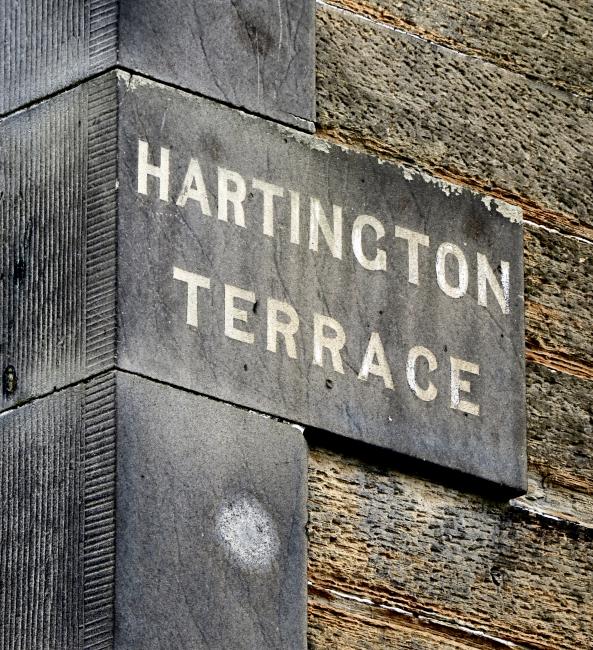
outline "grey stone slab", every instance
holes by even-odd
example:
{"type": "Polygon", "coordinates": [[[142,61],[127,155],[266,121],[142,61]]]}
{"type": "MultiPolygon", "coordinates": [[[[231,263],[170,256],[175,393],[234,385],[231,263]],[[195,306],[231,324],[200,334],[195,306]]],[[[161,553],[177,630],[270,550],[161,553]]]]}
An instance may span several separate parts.
{"type": "Polygon", "coordinates": [[[207,648],[211,649],[306,648],[306,445],[301,433],[290,425],[136,377],[118,375],[118,449],[116,603],[115,649],[207,648]]]}
{"type": "Polygon", "coordinates": [[[5,37],[1,46],[0,77],[0,115],[61,90],[99,72],[119,64],[156,78],[308,130],[313,130],[314,110],[314,0],[166,0],[66,0],[56,3],[49,0],[3,0],[0,4],[0,26],[5,37]]]}
{"type": "Polygon", "coordinates": [[[325,142],[160,85],[135,78],[123,80],[120,107],[119,282],[119,365],[134,371],[470,474],[519,490],[525,487],[525,442],[522,226],[520,214],[512,207],[421,174],[332,146],[325,142]],[[409,230],[417,234],[418,269],[410,261],[409,230]],[[371,215],[358,243],[352,235],[361,215],[371,215]],[[341,250],[333,237],[340,215],[343,222],[341,250]],[[320,209],[328,220],[324,231],[314,225],[320,209]],[[343,336],[344,344],[328,343],[324,339],[343,336]]]}
{"type": "Polygon", "coordinates": [[[311,130],[315,115],[314,102],[315,75],[314,64],[314,24],[315,2],[311,0],[202,0],[143,0],[141,8],[136,0],[121,0],[120,17],[120,44],[119,61],[123,66],[153,77],[297,126],[311,130]]]}
{"type": "Polygon", "coordinates": [[[115,64],[117,59],[117,22],[118,0],[61,0],[57,3],[53,0],[1,0],[0,5],[0,27],[3,38],[0,48],[0,114],[9,112],[23,105],[59,91],[115,64]]]}

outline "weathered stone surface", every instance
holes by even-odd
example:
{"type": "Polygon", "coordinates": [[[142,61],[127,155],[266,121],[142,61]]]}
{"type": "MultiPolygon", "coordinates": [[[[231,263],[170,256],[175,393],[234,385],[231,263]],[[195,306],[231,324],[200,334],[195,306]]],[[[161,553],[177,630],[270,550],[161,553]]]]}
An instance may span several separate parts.
{"type": "Polygon", "coordinates": [[[532,354],[537,354],[540,360],[566,372],[593,379],[593,316],[591,308],[593,304],[593,245],[532,226],[525,226],[525,249],[526,342],[532,354]]]}
{"type": "Polygon", "coordinates": [[[321,131],[340,139],[395,158],[413,160],[431,170],[487,188],[518,201],[530,202],[559,213],[558,221],[575,233],[593,238],[593,225],[590,208],[593,197],[593,160],[589,145],[593,132],[593,104],[588,100],[550,88],[477,59],[465,57],[422,40],[334,10],[319,8],[317,14],[317,85],[318,121],[321,131]]]}
{"type": "Polygon", "coordinates": [[[315,114],[314,59],[314,0],[203,0],[198,4],[192,0],[100,0],[50,2],[46,0],[5,0],[0,5],[0,33],[4,36],[0,51],[0,114],[9,112],[118,64],[157,78],[311,131],[315,114]]]}
{"type": "Polygon", "coordinates": [[[144,0],[140,12],[137,0],[121,0],[120,48],[119,59],[123,66],[163,81],[175,84],[282,121],[312,130],[315,113],[314,62],[314,16],[315,4],[313,0],[201,0],[198,5],[194,0],[144,0]]]}
{"type": "Polygon", "coordinates": [[[590,55],[593,45],[591,26],[591,7],[586,0],[573,2],[533,0],[527,2],[492,0],[486,3],[475,0],[465,1],[447,0],[437,3],[427,3],[420,0],[330,0],[330,3],[378,20],[387,24],[468,54],[474,55],[530,77],[537,77],[549,83],[591,96],[593,92],[593,62],[590,55]]]}
{"type": "Polygon", "coordinates": [[[593,382],[572,377],[548,369],[537,364],[530,363],[527,367],[528,447],[530,468],[544,478],[546,483],[553,483],[593,495],[593,401],[590,397],[593,393],[593,382]]]}
{"type": "MultiPolygon", "coordinates": [[[[181,92],[134,77],[126,83],[120,107],[121,158],[119,244],[120,367],[456,469],[518,490],[524,485],[524,423],[522,229],[516,214],[484,197],[334,146],[181,92]],[[454,298],[434,268],[444,242],[453,242],[468,267],[469,287],[454,298]],[[509,308],[491,292],[478,296],[477,263],[483,253],[492,269],[509,264],[509,308]],[[353,236],[355,218],[360,214],[377,216],[362,236],[367,266],[379,246],[385,251],[385,270],[364,268],[353,236]],[[417,278],[409,280],[407,244],[396,228],[412,229],[422,239],[417,278]],[[476,385],[461,396],[480,408],[454,402],[454,358],[470,362],[462,377],[476,385]],[[268,221],[263,220],[262,182],[275,184],[277,197],[268,221]],[[417,370],[408,352],[420,345],[438,366],[428,378],[428,363],[417,370]],[[317,231],[311,205],[320,205],[339,237],[317,231]],[[227,187],[223,174],[234,174],[228,192],[245,192],[244,200],[233,207],[222,196],[227,187]],[[289,193],[300,196],[300,220],[295,238],[289,193]],[[338,350],[322,349],[322,337],[340,337],[345,337],[338,350]],[[294,327],[290,335],[275,335],[276,320],[294,327]],[[434,380],[432,395],[412,387],[416,371],[423,390],[434,380]],[[328,331],[313,327],[315,319],[332,318],[328,331]],[[229,295],[234,286],[243,291],[229,308],[229,295]],[[332,220],[332,205],[339,205],[340,222],[332,220]],[[274,301],[282,301],[281,316],[274,317],[274,301]],[[363,370],[365,354],[372,363],[372,374],[363,370]]],[[[452,263],[447,269],[448,282],[456,286],[459,272],[452,263]]]]}
{"type": "Polygon", "coordinates": [[[89,649],[108,650],[112,648],[114,564],[115,431],[114,412],[115,385],[113,374],[107,374],[86,384],[80,384],[0,415],[0,496],[2,504],[0,522],[1,547],[0,552],[0,649],[7,650],[89,649]]]}
{"type": "Polygon", "coordinates": [[[115,306],[116,170],[117,164],[116,77],[112,73],[0,121],[0,222],[1,336],[0,361],[3,383],[0,405],[5,408],[112,367],[115,353],[115,306]]]}
{"type": "MultiPolygon", "coordinates": [[[[400,474],[389,468],[342,457],[320,449],[313,449],[310,456],[309,509],[309,579],[312,589],[363,599],[369,609],[407,611],[416,617],[473,632],[473,647],[503,647],[504,642],[537,649],[580,649],[592,645],[593,587],[592,529],[529,511],[522,505],[502,504],[400,474]],[[489,646],[485,635],[502,641],[489,646]]],[[[333,626],[342,625],[333,617],[333,626]]]]}
{"type": "Polygon", "coordinates": [[[308,621],[308,647],[312,650],[332,650],[336,648],[344,648],[360,650],[376,650],[382,648],[394,650],[496,650],[502,647],[496,639],[484,638],[467,628],[446,624],[400,609],[384,608],[366,599],[349,598],[348,594],[336,593],[311,588],[309,596],[308,621]]]}
{"type": "Polygon", "coordinates": [[[118,444],[116,622],[115,649],[208,648],[271,648],[301,649],[306,647],[306,506],[307,448],[300,431],[286,424],[143,379],[120,374],[118,378],[118,444]]]}

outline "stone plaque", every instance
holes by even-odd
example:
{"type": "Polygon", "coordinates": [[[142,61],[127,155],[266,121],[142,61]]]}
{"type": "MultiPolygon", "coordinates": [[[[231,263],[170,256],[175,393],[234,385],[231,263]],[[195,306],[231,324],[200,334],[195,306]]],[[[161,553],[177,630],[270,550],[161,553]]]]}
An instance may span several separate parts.
{"type": "Polygon", "coordinates": [[[120,65],[153,77],[308,130],[313,130],[314,110],[314,0],[137,0],[88,0],[84,2],[52,2],[48,0],[3,0],[0,4],[0,23],[5,38],[0,47],[0,114],[6,113],[116,65],[120,65]]]}
{"type": "Polygon", "coordinates": [[[302,133],[137,76],[110,73],[0,121],[4,146],[0,151],[0,220],[2,227],[2,409],[117,366],[182,387],[448,467],[518,490],[525,486],[522,230],[520,215],[513,207],[410,170],[338,147],[302,133]]]}
{"type": "Polygon", "coordinates": [[[120,108],[119,250],[119,366],[130,370],[448,467],[517,489],[524,487],[525,475],[522,228],[520,211],[510,206],[413,171],[346,150],[292,130],[136,77],[122,80],[120,108]]]}
{"type": "Polygon", "coordinates": [[[116,612],[115,649],[208,648],[266,648],[301,649],[306,647],[306,445],[300,431],[265,417],[122,373],[117,377],[118,417],[116,612]]]}

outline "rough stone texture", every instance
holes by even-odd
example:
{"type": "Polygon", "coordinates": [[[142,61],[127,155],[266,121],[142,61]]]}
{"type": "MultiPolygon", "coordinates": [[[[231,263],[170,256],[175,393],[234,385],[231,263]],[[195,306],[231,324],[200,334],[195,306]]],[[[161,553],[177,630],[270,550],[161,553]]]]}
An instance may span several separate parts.
{"type": "Polygon", "coordinates": [[[332,4],[374,18],[396,28],[404,30],[445,46],[488,60],[500,66],[588,96],[593,95],[593,63],[590,53],[593,48],[593,38],[591,28],[591,7],[588,0],[577,0],[573,2],[534,0],[528,2],[497,0],[487,2],[450,0],[435,3],[418,0],[328,0],[332,4]]]}
{"type": "Polygon", "coordinates": [[[564,229],[593,238],[593,224],[590,207],[593,196],[593,159],[589,144],[593,135],[593,104],[589,101],[542,85],[482,61],[462,55],[343,12],[319,7],[317,14],[317,79],[318,123],[323,134],[398,159],[413,159],[428,169],[493,191],[529,206],[537,205],[555,213],[544,217],[564,229]]]}
{"type": "MultiPolygon", "coordinates": [[[[504,642],[535,649],[579,649],[590,646],[593,617],[593,529],[529,511],[523,504],[503,504],[402,474],[386,467],[368,464],[319,449],[312,449],[310,459],[309,508],[309,578],[312,588],[324,593],[333,591],[359,598],[367,611],[387,614],[391,606],[401,622],[401,610],[412,613],[412,625],[425,621],[465,628],[476,647],[502,647],[504,642]],[[493,644],[481,635],[502,640],[493,644]]],[[[317,647],[329,647],[316,630],[315,607],[310,608],[310,641],[322,638],[317,647]]],[[[352,643],[351,647],[366,647],[352,643]]]]}
{"type": "Polygon", "coordinates": [[[3,375],[2,408],[8,407],[112,366],[115,352],[115,267],[116,93],[115,76],[107,75],[0,121],[0,223],[1,335],[0,366],[3,375]]]}
{"type": "Polygon", "coordinates": [[[406,611],[397,612],[391,609],[374,608],[370,603],[341,597],[330,592],[311,588],[309,596],[309,620],[308,647],[312,650],[320,650],[342,648],[362,650],[463,650],[498,650],[502,647],[500,643],[480,637],[468,630],[431,621],[406,611]]]}
{"type": "Polygon", "coordinates": [[[0,415],[0,468],[1,486],[0,533],[2,541],[0,548],[0,649],[5,650],[107,650],[111,648],[113,623],[115,454],[114,435],[114,380],[111,374],[89,383],[65,390],[0,415]]]}
{"type": "MultiPolygon", "coordinates": [[[[525,489],[522,231],[517,215],[478,194],[358,154],[155,83],[132,77],[125,87],[120,105],[119,284],[119,366],[127,370],[425,460],[519,491],[525,489]],[[467,261],[469,288],[458,300],[445,294],[438,285],[434,259],[442,242],[453,242],[467,261]],[[366,270],[354,255],[353,222],[360,215],[376,215],[384,234],[379,243],[386,257],[385,270],[366,270]],[[478,304],[477,253],[485,254],[493,269],[506,259],[510,267],[509,311],[505,314],[489,289],[487,306],[478,304]],[[318,247],[310,245],[310,197],[316,197],[328,216],[334,204],[340,206],[343,224],[340,254],[334,256],[320,233],[318,247]],[[423,400],[410,389],[406,376],[409,350],[415,346],[429,348],[437,365],[430,377],[437,393],[423,400]],[[221,195],[217,190],[221,167],[240,174],[245,187],[244,228],[235,223],[232,213],[220,219],[221,195]],[[324,359],[315,364],[314,313],[337,320],[346,340],[337,363],[326,350],[324,359]],[[453,408],[451,356],[479,364],[468,399],[479,405],[479,412],[453,408]],[[272,346],[268,298],[290,303],[299,321],[290,356],[285,336],[272,346]],[[163,197],[164,179],[147,178],[146,189],[139,189],[140,142],[146,142],[152,161],[169,156],[168,195],[163,197]],[[409,283],[407,243],[395,236],[397,226],[423,233],[431,240],[419,254],[418,283],[409,283]],[[179,201],[190,159],[198,160],[209,201],[179,201]],[[377,370],[361,380],[363,361],[371,335],[379,335],[390,370],[387,379],[377,370]],[[262,196],[253,178],[277,185],[285,195],[276,199],[273,235],[264,234],[262,196]],[[255,294],[235,303],[246,315],[233,320],[234,335],[225,323],[225,283],[255,294]],[[291,203],[287,191],[300,193],[300,243],[291,241],[291,203]],[[175,277],[175,268],[208,278],[209,288],[187,290],[190,284],[175,277]],[[189,307],[188,295],[196,296],[197,305],[189,307]]],[[[426,386],[427,364],[423,359],[417,365],[418,382],[426,386]]],[[[449,281],[455,284],[459,272],[453,263],[448,267],[449,281]]],[[[363,246],[374,256],[375,238],[369,235],[363,246]]]]}
{"type": "Polygon", "coordinates": [[[163,648],[246,649],[304,649],[306,645],[306,510],[307,448],[301,432],[284,423],[123,373],[118,375],[118,455],[116,621],[115,649],[159,650],[163,648]]]}
{"type": "Polygon", "coordinates": [[[493,2],[463,5],[365,0],[331,1],[435,41],[499,62],[505,70],[318,4],[318,111],[322,136],[393,159],[404,159],[443,176],[505,196],[523,207],[527,220],[559,229],[560,233],[525,224],[525,263],[529,484],[527,494],[506,506],[433,484],[429,473],[418,479],[399,475],[387,459],[378,465],[316,448],[310,464],[310,562],[309,641],[311,648],[502,648],[515,647],[541,650],[592,647],[593,602],[591,598],[593,507],[592,315],[591,220],[591,103],[508,71],[513,69],[582,91],[591,83],[590,56],[577,72],[567,61],[579,56],[581,37],[590,38],[590,25],[568,20],[570,47],[550,36],[563,50],[555,53],[543,43],[535,57],[521,58],[530,51],[516,35],[518,10],[530,12],[520,29],[546,26],[537,16],[538,7],[551,18],[557,9],[572,17],[589,8],[581,4],[513,4],[493,2]],[[483,16],[501,10],[505,14],[484,29],[482,42],[476,41],[483,16]],[[513,61],[500,62],[508,47],[514,48],[513,61]],[[372,12],[384,6],[389,15],[372,12]]]}
{"type": "Polygon", "coordinates": [[[525,243],[525,279],[526,341],[532,359],[578,376],[593,380],[593,316],[591,309],[593,302],[593,245],[531,226],[526,226],[524,231],[525,243]]]}
{"type": "Polygon", "coordinates": [[[311,131],[315,114],[314,62],[314,0],[202,0],[198,4],[192,0],[47,0],[3,0],[0,4],[0,114],[7,113],[117,65],[121,65],[160,79],[311,131]]]}
{"type": "Polygon", "coordinates": [[[528,442],[528,451],[530,468],[535,471],[549,483],[553,483],[593,495],[593,402],[591,398],[593,391],[593,382],[580,379],[556,372],[533,362],[527,365],[528,442]]]}

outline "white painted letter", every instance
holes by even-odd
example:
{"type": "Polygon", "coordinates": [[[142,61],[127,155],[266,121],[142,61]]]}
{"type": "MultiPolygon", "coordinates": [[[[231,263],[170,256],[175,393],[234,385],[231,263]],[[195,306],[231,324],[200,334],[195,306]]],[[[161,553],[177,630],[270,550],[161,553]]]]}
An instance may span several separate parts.
{"type": "Polygon", "coordinates": [[[460,378],[460,373],[465,372],[480,376],[480,370],[478,365],[467,361],[452,357],[450,358],[451,368],[451,408],[459,410],[469,414],[479,416],[480,410],[479,405],[469,401],[464,400],[460,398],[460,392],[471,393],[471,385],[469,381],[460,378]]]}
{"type": "Polygon", "coordinates": [[[182,187],[181,192],[176,202],[177,205],[182,207],[185,206],[188,199],[194,200],[200,203],[202,213],[207,216],[211,216],[211,213],[206,190],[200,166],[197,159],[191,158],[182,187]]]}
{"type": "Polygon", "coordinates": [[[486,257],[480,253],[477,253],[478,305],[487,306],[487,284],[490,286],[501,309],[503,314],[508,314],[510,311],[510,282],[509,263],[505,261],[500,261],[501,275],[501,284],[499,284],[497,277],[491,268],[486,257]]]}
{"type": "Polygon", "coordinates": [[[333,204],[333,231],[332,231],[319,200],[311,196],[310,205],[310,223],[309,246],[311,250],[318,251],[318,244],[319,228],[320,228],[333,256],[339,259],[342,259],[342,208],[333,204]]]}
{"type": "Polygon", "coordinates": [[[417,397],[424,401],[431,401],[435,399],[437,395],[437,390],[432,382],[428,381],[428,387],[424,389],[418,385],[416,375],[416,362],[419,356],[426,358],[428,365],[428,371],[431,372],[437,368],[437,360],[433,353],[427,348],[420,346],[413,346],[409,352],[406,366],[407,378],[410,389],[415,393],[417,397]]]}
{"type": "Polygon", "coordinates": [[[218,167],[218,219],[224,221],[228,221],[228,202],[232,203],[235,223],[239,226],[245,227],[243,202],[246,196],[246,187],[245,182],[241,175],[233,171],[218,167]],[[229,182],[234,185],[233,191],[229,187],[229,182]]]}
{"type": "Polygon", "coordinates": [[[284,190],[282,187],[254,178],[252,182],[253,188],[262,191],[263,195],[263,233],[272,238],[274,234],[274,197],[282,198],[284,195],[284,190]]]}
{"type": "Polygon", "coordinates": [[[139,139],[138,144],[138,193],[148,194],[147,186],[148,174],[159,180],[159,198],[164,201],[168,201],[169,193],[169,149],[161,147],[160,152],[160,166],[149,164],[148,159],[148,143],[139,139]]]}
{"type": "Polygon", "coordinates": [[[453,298],[460,298],[466,293],[468,285],[468,268],[466,260],[462,250],[457,246],[448,242],[444,242],[438,247],[436,258],[436,272],[438,285],[445,294],[453,298]],[[446,276],[446,260],[448,255],[452,255],[456,258],[458,266],[458,286],[453,286],[448,283],[446,276]]]}
{"type": "Polygon", "coordinates": [[[370,270],[386,270],[386,254],[384,250],[378,249],[374,259],[371,260],[366,257],[362,249],[362,231],[365,226],[371,227],[375,232],[377,240],[381,239],[385,233],[384,227],[380,221],[374,217],[369,215],[360,215],[355,219],[352,229],[352,247],[356,258],[363,268],[370,270]]]}
{"type": "Polygon", "coordinates": [[[382,377],[386,388],[394,390],[394,386],[392,376],[380,337],[377,332],[372,332],[369,341],[358,377],[358,380],[367,381],[369,373],[382,377]]]}
{"type": "Polygon", "coordinates": [[[299,327],[299,318],[295,309],[288,303],[276,300],[272,298],[268,298],[267,303],[267,350],[276,353],[277,351],[277,335],[281,334],[284,339],[287,353],[290,358],[297,358],[296,346],[294,336],[299,327]],[[281,321],[277,318],[279,313],[285,314],[287,321],[281,321]]]}
{"type": "Polygon", "coordinates": [[[244,310],[235,307],[234,303],[235,297],[250,303],[255,303],[255,296],[254,292],[241,289],[232,285],[225,284],[225,327],[224,332],[227,337],[250,344],[254,344],[254,334],[235,328],[235,320],[247,323],[248,317],[248,313],[244,310]]]}
{"type": "Polygon", "coordinates": [[[345,345],[345,333],[340,323],[330,317],[314,313],[314,364],[323,367],[323,352],[324,348],[328,349],[331,355],[333,369],[337,372],[344,374],[340,351],[345,345]],[[323,331],[326,327],[333,330],[334,336],[326,336],[323,331]]]}
{"type": "Polygon", "coordinates": [[[197,289],[200,288],[210,289],[210,279],[200,275],[186,271],[177,267],[173,267],[173,275],[174,279],[187,283],[187,313],[186,320],[187,324],[197,328],[198,326],[198,316],[197,289]]]}
{"type": "Polygon", "coordinates": [[[397,226],[395,228],[395,237],[398,238],[406,239],[408,243],[408,282],[414,284],[419,285],[419,246],[428,247],[430,243],[429,236],[397,226]]]}

